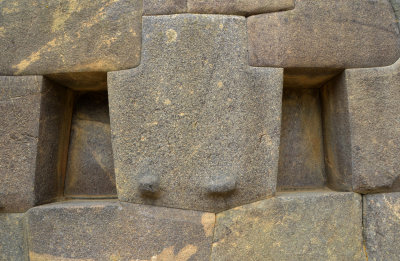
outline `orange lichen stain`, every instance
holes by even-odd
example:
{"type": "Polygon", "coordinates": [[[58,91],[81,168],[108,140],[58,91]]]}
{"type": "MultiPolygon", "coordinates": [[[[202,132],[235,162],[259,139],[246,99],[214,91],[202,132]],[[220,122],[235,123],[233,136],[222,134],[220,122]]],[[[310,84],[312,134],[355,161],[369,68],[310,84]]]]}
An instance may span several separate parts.
{"type": "Polygon", "coordinates": [[[54,12],[53,19],[52,27],[51,28],[52,32],[55,32],[63,28],[63,27],[65,23],[70,17],[72,13],[81,11],[82,7],[83,6],[78,3],[78,0],[68,0],[67,3],[67,8],[59,6],[59,8],[54,12]]]}
{"type": "Polygon", "coordinates": [[[96,261],[93,259],[88,259],[70,258],[60,257],[48,254],[41,254],[30,251],[29,253],[29,257],[31,261],[96,261]]]}
{"type": "Polygon", "coordinates": [[[206,213],[202,215],[201,220],[201,224],[203,225],[203,229],[205,233],[206,236],[208,237],[213,235],[214,228],[215,222],[215,214],[210,213],[206,213]]]}
{"type": "Polygon", "coordinates": [[[151,259],[147,260],[141,260],[137,259],[134,261],[186,261],[190,259],[197,251],[197,247],[193,245],[188,245],[179,251],[179,252],[175,257],[174,250],[174,246],[169,247],[164,249],[161,253],[155,256],[151,257],[151,259]]]}
{"type": "Polygon", "coordinates": [[[42,47],[37,51],[32,53],[28,58],[20,62],[19,64],[12,66],[14,69],[18,69],[16,73],[19,74],[23,72],[29,65],[39,60],[41,56],[42,53],[46,51],[49,51],[49,49],[56,46],[57,44],[57,40],[55,37],[54,39],[50,41],[42,47]]]}

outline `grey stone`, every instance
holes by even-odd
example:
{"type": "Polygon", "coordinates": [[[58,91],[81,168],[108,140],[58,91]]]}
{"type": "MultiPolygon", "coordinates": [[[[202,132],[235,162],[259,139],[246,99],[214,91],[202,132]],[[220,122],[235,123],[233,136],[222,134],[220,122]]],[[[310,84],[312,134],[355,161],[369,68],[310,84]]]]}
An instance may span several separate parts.
{"type": "Polygon", "coordinates": [[[295,9],[289,11],[252,16],[248,18],[249,44],[249,50],[250,64],[254,66],[265,66],[289,68],[355,68],[385,66],[393,63],[400,57],[400,44],[399,31],[391,5],[387,0],[303,0],[296,2],[295,9]]]}
{"type": "Polygon", "coordinates": [[[72,125],[67,168],[64,194],[68,197],[116,197],[116,189],[112,149],[111,142],[111,135],[107,94],[106,92],[90,92],[79,96],[75,104],[72,119],[72,125]]]}
{"type": "Polygon", "coordinates": [[[400,107],[399,103],[400,95],[398,84],[400,80],[400,60],[395,65],[380,68],[360,69],[347,70],[324,88],[325,105],[324,114],[329,114],[331,118],[326,121],[326,134],[329,151],[326,155],[329,175],[335,187],[349,189],[363,193],[386,191],[400,191],[400,149],[398,145],[400,141],[400,122],[399,118],[400,112],[400,107]]]}
{"type": "Polygon", "coordinates": [[[399,22],[400,14],[400,0],[390,0],[391,3],[395,14],[398,22],[399,22]]]}
{"type": "Polygon", "coordinates": [[[108,73],[108,78],[111,124],[117,185],[119,199],[124,201],[207,211],[219,211],[264,198],[275,193],[278,158],[283,70],[272,68],[253,68],[248,66],[247,54],[246,21],[244,17],[243,16],[185,15],[143,17],[144,46],[141,65],[135,69],[108,73]],[[160,196],[155,199],[144,197],[139,189],[139,181],[144,173],[153,173],[160,178],[160,196]],[[230,177],[236,181],[235,192],[215,197],[209,193],[213,188],[212,181],[220,177],[230,177]]]}
{"type": "Polygon", "coordinates": [[[0,75],[21,75],[63,73],[70,72],[92,72],[125,69],[137,66],[140,62],[141,30],[142,0],[96,0],[92,1],[80,0],[58,0],[41,2],[26,0],[19,1],[0,1],[0,47],[2,51],[0,55],[0,75]]]}
{"type": "Polygon", "coordinates": [[[1,116],[0,123],[0,196],[3,207],[0,211],[5,212],[23,212],[34,205],[49,201],[62,194],[62,186],[63,168],[60,161],[65,155],[63,149],[63,132],[67,128],[62,124],[69,121],[66,112],[69,94],[65,88],[57,86],[40,76],[6,77],[0,77],[0,112],[1,116]]]}
{"type": "Polygon", "coordinates": [[[171,14],[186,13],[187,11],[187,0],[143,0],[143,9],[144,15],[166,15],[171,14]]]}
{"type": "Polygon", "coordinates": [[[324,187],[326,183],[323,144],[321,114],[321,103],[318,89],[284,88],[283,92],[281,136],[279,165],[277,182],[278,190],[294,189],[317,188],[324,187]]]}
{"type": "Polygon", "coordinates": [[[44,260],[177,260],[208,260],[210,256],[215,219],[215,214],[208,213],[132,204],[102,201],[91,201],[51,204],[34,208],[28,211],[27,215],[28,221],[28,241],[31,261],[44,260]]]}
{"type": "Polygon", "coordinates": [[[28,260],[28,254],[24,229],[24,218],[23,214],[12,214],[0,213],[0,260],[4,261],[17,260],[28,260]]]}
{"type": "Polygon", "coordinates": [[[304,192],[300,193],[284,193],[272,198],[239,207],[217,214],[215,233],[211,260],[294,260],[366,260],[362,250],[362,215],[361,196],[354,193],[320,192],[304,192]]]}
{"type": "Polygon", "coordinates": [[[400,193],[386,193],[382,194],[368,195],[364,196],[363,220],[364,224],[364,234],[366,246],[366,250],[368,255],[368,260],[400,260],[400,251],[399,247],[400,243],[400,193]]]}
{"type": "Polygon", "coordinates": [[[188,12],[192,13],[223,14],[245,15],[247,16],[257,14],[275,12],[293,9],[295,5],[294,0],[187,0],[188,8],[188,12]]]}

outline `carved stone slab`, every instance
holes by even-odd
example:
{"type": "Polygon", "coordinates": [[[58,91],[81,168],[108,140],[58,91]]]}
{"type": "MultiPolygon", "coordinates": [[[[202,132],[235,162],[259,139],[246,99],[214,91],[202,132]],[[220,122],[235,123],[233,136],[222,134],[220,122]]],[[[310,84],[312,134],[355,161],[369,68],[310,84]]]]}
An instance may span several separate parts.
{"type": "Polygon", "coordinates": [[[278,166],[282,85],[282,69],[264,68],[252,68],[247,65],[247,53],[246,22],[245,17],[202,15],[149,16],[143,18],[144,47],[142,64],[136,69],[108,73],[110,112],[118,194],[120,199],[124,201],[207,211],[218,211],[264,198],[274,193],[278,166]]]}
{"type": "Polygon", "coordinates": [[[68,94],[64,87],[57,86],[40,76],[5,76],[0,78],[0,201],[3,206],[0,211],[9,212],[23,212],[38,203],[46,202],[58,196],[61,188],[59,182],[62,178],[62,169],[59,160],[62,155],[59,145],[61,144],[62,122],[67,121],[64,116],[68,94]]]}
{"type": "Polygon", "coordinates": [[[210,256],[215,219],[215,214],[194,211],[173,209],[124,203],[101,201],[80,201],[68,203],[50,204],[31,209],[27,214],[28,223],[27,228],[30,260],[137,260],[143,261],[148,260],[208,260],[210,256]]]}
{"type": "Polygon", "coordinates": [[[362,213],[361,196],[354,193],[322,192],[312,192],[300,193],[285,193],[272,198],[236,208],[217,214],[216,226],[211,260],[230,260],[235,261],[252,259],[253,260],[365,260],[362,248],[362,213]]]}

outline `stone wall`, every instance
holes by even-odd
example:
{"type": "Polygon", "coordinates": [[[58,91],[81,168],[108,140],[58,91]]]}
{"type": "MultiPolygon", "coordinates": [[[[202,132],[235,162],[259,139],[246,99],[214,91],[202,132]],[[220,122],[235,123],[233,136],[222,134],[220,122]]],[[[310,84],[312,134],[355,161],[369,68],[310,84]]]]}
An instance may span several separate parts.
{"type": "Polygon", "coordinates": [[[400,260],[400,65],[399,0],[84,0],[20,1],[2,0],[0,4],[0,200],[0,260],[69,261],[116,260],[178,260],[400,260]]]}

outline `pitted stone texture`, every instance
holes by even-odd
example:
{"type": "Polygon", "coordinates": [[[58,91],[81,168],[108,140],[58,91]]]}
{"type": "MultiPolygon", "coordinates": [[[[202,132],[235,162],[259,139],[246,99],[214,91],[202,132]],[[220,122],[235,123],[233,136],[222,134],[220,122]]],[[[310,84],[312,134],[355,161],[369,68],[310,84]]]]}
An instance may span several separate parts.
{"type": "Polygon", "coordinates": [[[74,112],[72,118],[72,125],[68,160],[64,195],[68,197],[116,197],[116,189],[111,141],[111,132],[110,128],[107,92],[90,92],[78,96],[74,108],[74,112]]]}
{"type": "Polygon", "coordinates": [[[400,13],[400,0],[390,0],[391,3],[397,19],[398,24],[399,23],[400,13]]]}
{"type": "Polygon", "coordinates": [[[224,14],[247,15],[245,16],[264,13],[276,12],[280,11],[293,9],[295,5],[294,0],[188,0],[188,11],[191,13],[224,14]]]}
{"type": "Polygon", "coordinates": [[[49,201],[57,196],[59,187],[58,181],[62,175],[58,161],[61,152],[59,147],[63,116],[67,94],[63,87],[55,86],[47,80],[38,76],[8,77],[0,77],[0,111],[2,116],[0,122],[0,201],[4,208],[0,208],[1,212],[23,212],[36,204],[49,201]]]}
{"type": "Polygon", "coordinates": [[[31,209],[28,213],[29,255],[31,261],[52,260],[197,260],[208,260],[210,255],[215,218],[214,214],[201,212],[181,210],[125,203],[120,203],[88,201],[89,202],[75,202],[47,205],[31,209]]]}
{"type": "Polygon", "coordinates": [[[171,14],[186,13],[187,11],[187,0],[143,0],[143,9],[144,15],[166,15],[171,14]]]}
{"type": "Polygon", "coordinates": [[[0,1],[0,46],[2,51],[0,55],[0,75],[48,74],[52,73],[106,71],[131,68],[137,66],[140,60],[142,0],[96,0],[92,1],[80,0],[73,0],[37,1],[24,0],[20,1],[0,1]]]}
{"type": "Polygon", "coordinates": [[[254,66],[289,67],[355,68],[385,66],[393,63],[400,57],[400,44],[399,32],[391,5],[387,0],[378,0],[374,1],[364,0],[302,0],[296,2],[295,9],[289,11],[253,16],[248,18],[250,64],[254,66]]]}
{"type": "Polygon", "coordinates": [[[323,145],[320,97],[318,89],[283,88],[282,120],[280,150],[278,177],[278,190],[313,188],[320,188],[326,185],[323,145]]]}
{"type": "Polygon", "coordinates": [[[399,118],[400,110],[399,100],[400,96],[399,84],[400,80],[400,60],[395,65],[380,68],[360,69],[354,69],[348,70],[324,88],[325,98],[328,102],[324,114],[330,114],[332,121],[325,126],[329,146],[332,150],[327,156],[330,175],[336,183],[345,184],[348,189],[363,193],[383,191],[400,191],[400,149],[398,145],[400,141],[400,123],[399,118]]]}
{"type": "Polygon", "coordinates": [[[118,193],[119,198],[124,201],[214,212],[257,200],[273,194],[276,186],[280,125],[282,82],[282,69],[264,68],[252,68],[247,65],[246,44],[246,26],[245,17],[204,15],[144,16],[144,46],[143,61],[137,69],[108,73],[111,124],[118,193]],[[154,176],[160,178],[159,194],[144,198],[139,189],[143,176],[154,176]],[[232,188],[232,179],[236,182],[234,190],[222,195],[213,195],[212,191],[216,183],[221,188],[232,188]]]}
{"type": "Polygon", "coordinates": [[[27,260],[28,255],[25,238],[24,229],[24,223],[23,214],[10,214],[0,213],[0,260],[4,261],[15,260],[27,260]]]}
{"type": "Polygon", "coordinates": [[[236,208],[217,214],[213,248],[211,260],[222,260],[230,261],[237,260],[280,260],[365,260],[362,251],[362,221],[361,196],[353,193],[321,192],[304,192],[302,193],[294,193],[282,194],[276,197],[236,208]]]}
{"type": "Polygon", "coordinates": [[[367,252],[369,260],[400,260],[400,251],[399,247],[400,243],[400,193],[387,193],[383,194],[368,195],[364,196],[364,214],[364,234],[367,252]]]}

